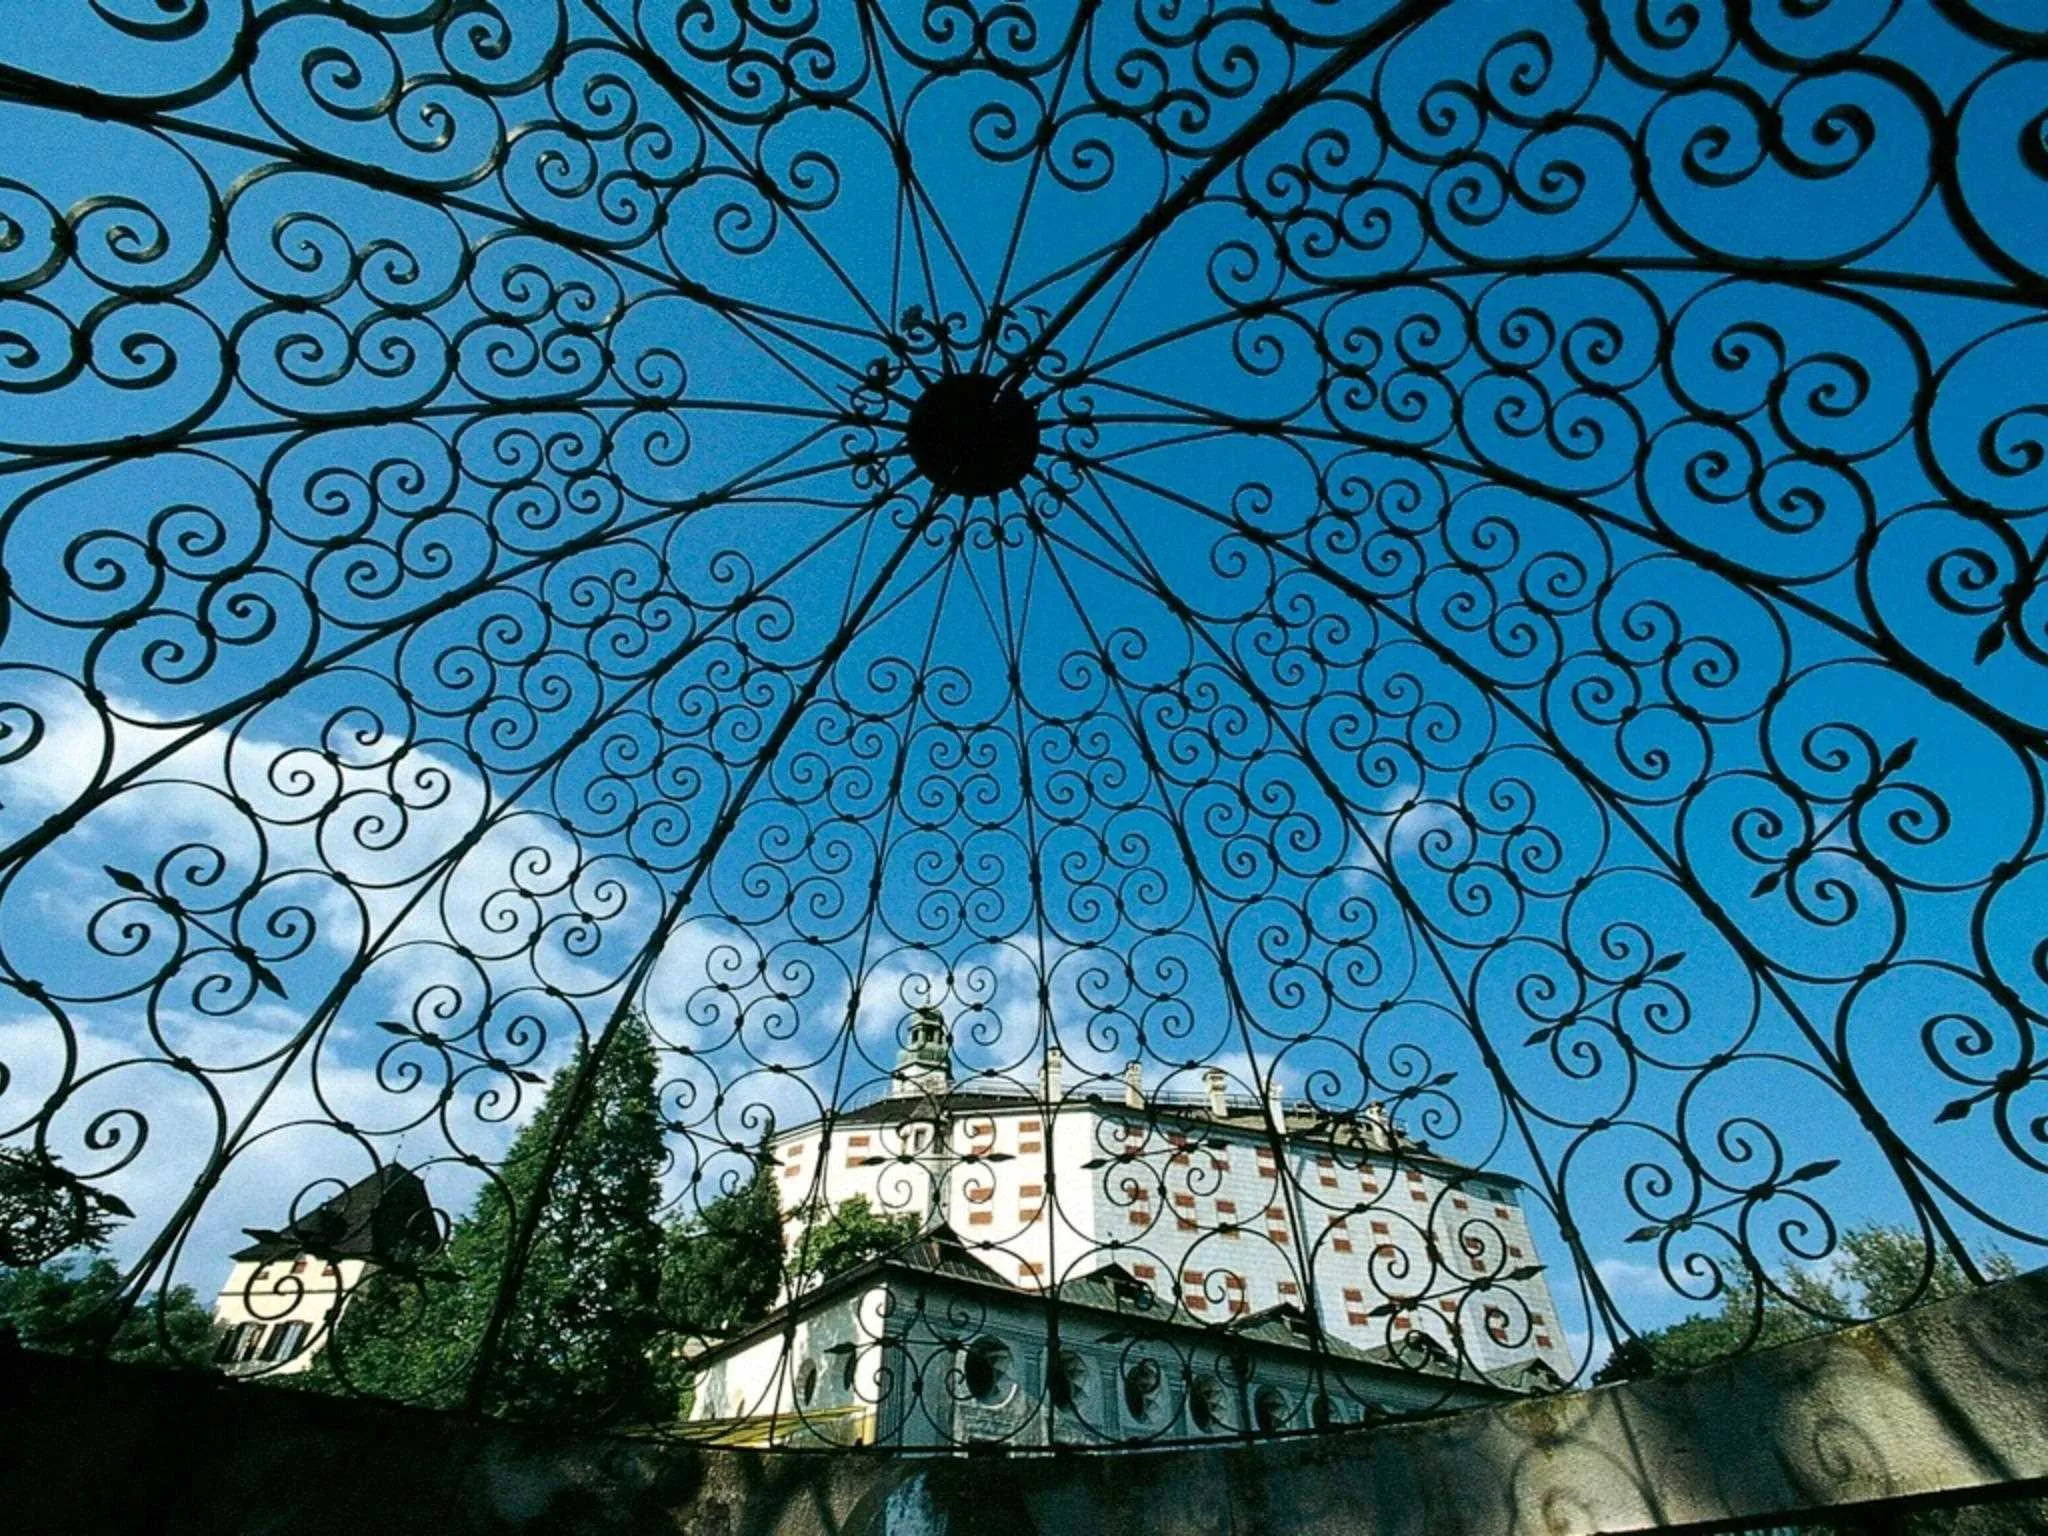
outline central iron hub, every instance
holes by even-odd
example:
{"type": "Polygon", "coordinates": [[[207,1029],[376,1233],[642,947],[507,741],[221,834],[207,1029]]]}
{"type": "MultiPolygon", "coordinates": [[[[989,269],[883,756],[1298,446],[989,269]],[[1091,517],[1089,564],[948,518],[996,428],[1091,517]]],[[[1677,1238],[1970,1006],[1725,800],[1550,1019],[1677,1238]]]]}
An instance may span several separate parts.
{"type": "Polygon", "coordinates": [[[945,374],[933,382],[911,408],[906,444],[917,467],[938,490],[967,497],[992,496],[1020,485],[1034,462],[1040,443],[1040,426],[1034,408],[1014,388],[1002,389],[995,377],[978,372],[945,374]]]}

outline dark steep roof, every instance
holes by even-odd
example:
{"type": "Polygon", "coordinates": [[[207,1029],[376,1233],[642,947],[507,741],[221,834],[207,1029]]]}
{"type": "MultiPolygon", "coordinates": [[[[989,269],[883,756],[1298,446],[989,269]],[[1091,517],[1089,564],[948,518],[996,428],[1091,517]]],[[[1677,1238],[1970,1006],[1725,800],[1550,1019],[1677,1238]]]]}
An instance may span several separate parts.
{"type": "Polygon", "coordinates": [[[237,1261],[270,1261],[304,1255],[326,1259],[359,1258],[386,1264],[438,1248],[441,1234],[425,1184],[415,1172],[395,1163],[381,1167],[277,1231],[257,1228],[245,1229],[254,1242],[231,1256],[237,1261]]]}

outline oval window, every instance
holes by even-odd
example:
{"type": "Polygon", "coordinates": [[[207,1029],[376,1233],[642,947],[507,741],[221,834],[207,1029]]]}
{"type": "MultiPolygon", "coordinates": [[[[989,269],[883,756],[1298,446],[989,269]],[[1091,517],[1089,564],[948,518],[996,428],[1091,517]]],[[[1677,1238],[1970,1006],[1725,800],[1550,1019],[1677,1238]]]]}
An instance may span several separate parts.
{"type": "Polygon", "coordinates": [[[1205,1377],[1195,1381],[1191,1389],[1189,1408],[1191,1421],[1198,1431],[1209,1432],[1219,1427],[1223,1421],[1221,1389],[1215,1379],[1205,1377]]]}
{"type": "Polygon", "coordinates": [[[1002,1396],[1007,1384],[1011,1359],[1009,1350],[997,1340],[984,1338],[976,1341],[967,1349],[962,1366],[963,1383],[969,1395],[978,1402],[993,1403],[1002,1396]]]}
{"type": "Polygon", "coordinates": [[[1138,1360],[1126,1369],[1123,1380],[1123,1391],[1125,1406],[1133,1418],[1141,1420],[1149,1417],[1159,1395],[1163,1379],[1158,1365],[1150,1360],[1138,1360]]]}
{"type": "Polygon", "coordinates": [[[1050,1374],[1051,1395],[1055,1408],[1064,1411],[1073,1412],[1087,1391],[1088,1373],[1086,1364],[1080,1356],[1070,1351],[1062,1351],[1053,1364],[1050,1374]]]}
{"type": "Polygon", "coordinates": [[[1259,1430],[1263,1432],[1276,1432],[1285,1426],[1290,1415],[1286,1399],[1277,1389],[1269,1386],[1261,1389],[1254,1398],[1254,1419],[1259,1430]]]}

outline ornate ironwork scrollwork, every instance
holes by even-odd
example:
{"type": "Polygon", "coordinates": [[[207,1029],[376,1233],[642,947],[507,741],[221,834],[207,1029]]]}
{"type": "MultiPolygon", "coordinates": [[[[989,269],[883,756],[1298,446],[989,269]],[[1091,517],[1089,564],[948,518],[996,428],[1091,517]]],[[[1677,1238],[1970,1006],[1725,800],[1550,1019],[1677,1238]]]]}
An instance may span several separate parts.
{"type": "Polygon", "coordinates": [[[758,1386],[672,1427],[785,1441],[1098,1445],[1313,1427],[1588,1377],[1610,1351],[1693,1310],[1840,1319],[1798,1276],[1873,1222],[1908,1234],[1907,1299],[2039,1246],[2048,1145],[2048,406],[2040,380],[2048,223],[2048,27],[2005,2],[1006,0],[86,0],[0,42],[0,995],[0,1122],[25,1262],[45,1257],[53,1222],[115,1246],[124,1308],[218,1276],[249,1224],[317,1267],[239,1281],[252,1327],[379,1272],[430,1306],[465,1212],[497,1209],[502,1281],[417,1395],[486,1405],[534,1339],[519,1297],[569,1200],[556,1186],[622,1037],[643,1028],[657,1075],[663,1215],[683,1232],[766,1170],[798,1224],[821,1221],[851,1167],[919,1280],[848,1302],[830,1354],[798,1344],[798,1306],[656,1329],[642,1353],[757,1361],[758,1386]],[[305,1235],[394,1168],[422,1181],[405,1242],[305,1235]]]}

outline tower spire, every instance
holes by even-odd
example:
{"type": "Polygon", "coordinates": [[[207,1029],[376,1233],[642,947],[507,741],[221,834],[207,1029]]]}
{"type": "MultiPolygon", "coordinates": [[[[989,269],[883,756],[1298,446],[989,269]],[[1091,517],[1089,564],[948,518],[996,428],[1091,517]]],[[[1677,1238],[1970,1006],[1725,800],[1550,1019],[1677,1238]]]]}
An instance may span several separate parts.
{"type": "Polygon", "coordinates": [[[924,1004],[912,1010],[907,1038],[892,1074],[890,1097],[907,1097],[924,1095],[939,1096],[949,1091],[953,1080],[950,1030],[939,1007],[924,1004]]]}

